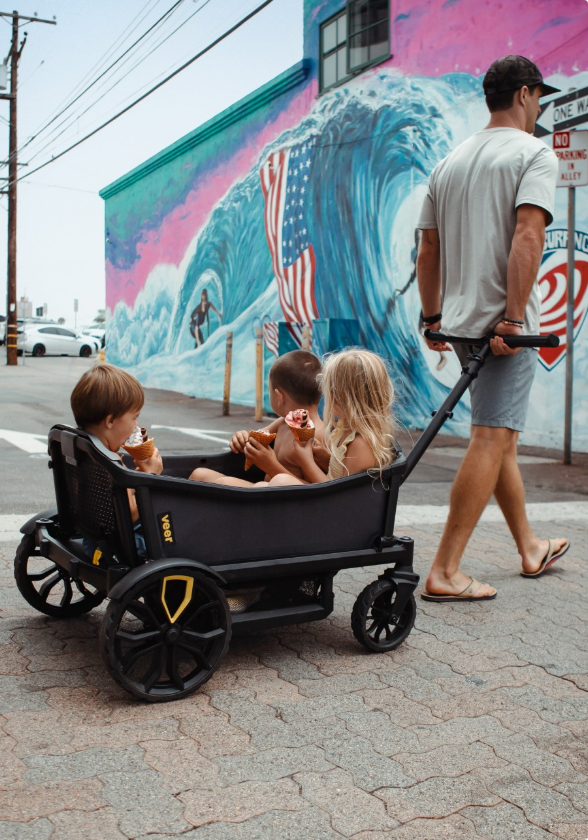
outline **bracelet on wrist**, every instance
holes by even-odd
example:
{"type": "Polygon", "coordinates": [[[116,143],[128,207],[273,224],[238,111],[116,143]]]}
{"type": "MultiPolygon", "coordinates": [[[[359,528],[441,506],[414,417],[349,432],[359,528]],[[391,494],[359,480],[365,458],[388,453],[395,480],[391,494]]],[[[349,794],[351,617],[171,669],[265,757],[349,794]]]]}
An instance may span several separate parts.
{"type": "Polygon", "coordinates": [[[502,324],[503,323],[510,326],[515,326],[523,328],[524,326],[524,321],[517,320],[504,317],[502,320],[502,324]]]}
{"type": "Polygon", "coordinates": [[[433,316],[426,316],[425,317],[421,309],[421,319],[423,323],[427,326],[434,324],[441,320],[442,316],[441,312],[433,316]]]}

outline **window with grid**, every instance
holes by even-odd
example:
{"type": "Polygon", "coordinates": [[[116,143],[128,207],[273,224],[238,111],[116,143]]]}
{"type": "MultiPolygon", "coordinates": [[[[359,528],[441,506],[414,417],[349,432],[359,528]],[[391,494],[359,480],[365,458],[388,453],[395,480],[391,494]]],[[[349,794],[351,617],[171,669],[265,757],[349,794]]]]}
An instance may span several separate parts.
{"type": "Polygon", "coordinates": [[[389,0],[348,0],[346,8],[321,25],[320,34],[320,90],[324,91],[341,83],[362,70],[385,59],[390,56],[390,23],[389,0]]]}
{"type": "Polygon", "coordinates": [[[390,40],[389,0],[348,0],[348,45],[349,49],[348,72],[353,73],[390,55],[390,40]]]}
{"type": "Polygon", "coordinates": [[[348,77],[347,68],[347,11],[346,9],[329,20],[321,26],[321,36],[320,89],[325,90],[342,82],[348,77]]]}

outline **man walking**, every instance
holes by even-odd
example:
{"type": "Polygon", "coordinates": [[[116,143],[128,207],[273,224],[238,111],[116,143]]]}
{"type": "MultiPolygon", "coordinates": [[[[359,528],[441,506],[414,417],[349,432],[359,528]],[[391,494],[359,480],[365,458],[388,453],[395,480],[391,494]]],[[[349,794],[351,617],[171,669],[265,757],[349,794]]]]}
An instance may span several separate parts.
{"type": "MultiPolygon", "coordinates": [[[[544,245],[545,227],[553,221],[557,158],[545,143],[532,136],[540,109],[539,98],[558,90],[545,84],[538,67],[525,57],[512,55],[495,61],[485,75],[483,86],[490,117],[489,124],[455,149],[433,169],[418,226],[423,231],[416,265],[425,326],[448,334],[480,337],[492,330],[498,335],[491,342],[492,354],[471,387],[472,428],[469,447],[452,486],[448,519],[422,597],[432,601],[486,600],[496,598],[496,589],[464,574],[458,567],[465,547],[493,492],[522,557],[522,575],[538,577],[570,547],[566,539],[540,540],[533,532],[526,516],[524,487],[517,461],[517,440],[524,427],[537,358],[535,349],[509,349],[501,335],[539,334],[540,299],[536,280],[544,245]]],[[[451,350],[447,344],[427,342],[430,348],[439,351],[451,350]]],[[[460,360],[466,363],[467,351],[463,345],[455,345],[460,360]]]]}

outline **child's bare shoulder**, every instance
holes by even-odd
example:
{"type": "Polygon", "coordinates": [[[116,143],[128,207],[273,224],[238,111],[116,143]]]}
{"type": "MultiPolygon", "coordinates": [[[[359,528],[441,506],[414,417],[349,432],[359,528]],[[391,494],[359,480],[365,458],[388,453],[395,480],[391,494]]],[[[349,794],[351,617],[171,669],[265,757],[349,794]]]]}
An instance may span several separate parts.
{"type": "Polygon", "coordinates": [[[362,469],[369,469],[376,465],[376,461],[373,452],[364,438],[360,435],[356,434],[355,438],[348,444],[345,459],[352,459],[354,465],[362,469]]]}
{"type": "Polygon", "coordinates": [[[271,433],[278,433],[281,428],[285,425],[285,420],[283,417],[279,417],[274,420],[267,426],[266,425],[265,430],[271,433]]]}

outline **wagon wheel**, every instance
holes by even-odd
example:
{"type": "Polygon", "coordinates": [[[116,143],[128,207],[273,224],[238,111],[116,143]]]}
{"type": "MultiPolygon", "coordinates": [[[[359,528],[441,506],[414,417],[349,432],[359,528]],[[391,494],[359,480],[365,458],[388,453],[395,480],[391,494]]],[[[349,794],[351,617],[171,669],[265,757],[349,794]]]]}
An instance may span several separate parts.
{"type": "Polygon", "coordinates": [[[156,571],[133,586],[117,601],[110,601],[102,625],[100,639],[104,661],[113,678],[124,688],[136,697],[153,702],[177,700],[192,693],[211,677],[225,655],[231,636],[231,616],[224,594],[214,581],[190,567],[178,565],[170,575],[170,569],[156,571]]]}
{"type": "Polygon", "coordinates": [[[79,616],[90,611],[104,600],[105,594],[80,581],[73,581],[68,572],[58,566],[53,562],[42,556],[36,547],[33,535],[25,535],[17,550],[14,563],[14,573],[17,586],[21,594],[29,604],[37,610],[52,617],[65,619],[79,616]]]}
{"type": "Polygon", "coordinates": [[[397,624],[392,621],[391,614],[397,590],[396,584],[391,579],[381,578],[366,587],[358,597],[352,610],[351,625],[355,638],[370,651],[383,652],[394,650],[408,637],[414,624],[416,616],[416,601],[411,593],[397,624]]]}

